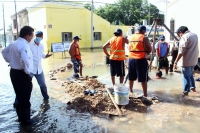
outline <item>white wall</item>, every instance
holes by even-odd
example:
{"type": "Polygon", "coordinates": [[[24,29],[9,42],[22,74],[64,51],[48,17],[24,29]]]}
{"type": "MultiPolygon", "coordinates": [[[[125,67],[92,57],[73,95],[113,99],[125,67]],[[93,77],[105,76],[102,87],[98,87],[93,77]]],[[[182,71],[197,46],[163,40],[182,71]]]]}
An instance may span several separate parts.
{"type": "MultiPolygon", "coordinates": [[[[200,39],[200,15],[199,17],[200,11],[200,0],[174,0],[174,2],[170,3],[167,9],[167,21],[166,25],[170,28],[170,20],[173,19],[175,20],[175,31],[181,26],[187,26],[190,31],[197,34],[200,39]]],[[[166,32],[166,40],[169,40],[170,38],[170,36],[168,32],[166,32]]]]}

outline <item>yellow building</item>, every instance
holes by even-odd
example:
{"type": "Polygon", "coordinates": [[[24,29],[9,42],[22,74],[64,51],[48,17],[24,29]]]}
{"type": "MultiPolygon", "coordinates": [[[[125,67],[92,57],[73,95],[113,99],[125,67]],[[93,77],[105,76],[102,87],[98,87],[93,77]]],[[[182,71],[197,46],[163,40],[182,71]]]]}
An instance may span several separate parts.
{"type": "MultiPolygon", "coordinates": [[[[51,43],[62,42],[68,44],[72,41],[73,36],[77,35],[82,39],[80,42],[80,48],[91,48],[91,12],[83,7],[83,4],[61,3],[57,3],[43,2],[45,3],[40,3],[32,7],[27,9],[28,13],[29,25],[35,29],[36,30],[40,30],[44,32],[44,36],[43,43],[45,47],[45,50],[49,49],[50,51],[51,47],[51,43]]],[[[109,22],[95,14],[93,15],[94,35],[94,41],[93,46],[94,48],[98,47],[102,47],[102,46],[107,40],[113,36],[113,32],[118,28],[122,29],[125,35],[129,27],[130,26],[125,26],[111,25],[109,22]]]]}

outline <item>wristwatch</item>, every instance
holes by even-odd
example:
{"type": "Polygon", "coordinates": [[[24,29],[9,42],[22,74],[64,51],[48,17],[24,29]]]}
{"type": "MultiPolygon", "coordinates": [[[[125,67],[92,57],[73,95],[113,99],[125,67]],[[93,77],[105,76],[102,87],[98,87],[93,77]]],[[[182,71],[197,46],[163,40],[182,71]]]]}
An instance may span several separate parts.
{"type": "Polygon", "coordinates": [[[177,62],[175,62],[173,63],[177,65],[177,62]]]}

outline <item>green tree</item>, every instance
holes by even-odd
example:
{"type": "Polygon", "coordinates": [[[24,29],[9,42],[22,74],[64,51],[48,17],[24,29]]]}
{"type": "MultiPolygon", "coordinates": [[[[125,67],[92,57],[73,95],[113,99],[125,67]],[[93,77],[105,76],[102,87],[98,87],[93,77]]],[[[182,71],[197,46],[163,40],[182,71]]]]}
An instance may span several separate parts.
{"type": "MultiPolygon", "coordinates": [[[[84,6],[85,8],[91,11],[91,7],[92,7],[91,3],[86,3],[84,6]]],[[[95,6],[93,4],[93,9],[95,12],[95,6]]]]}
{"type": "MultiPolygon", "coordinates": [[[[158,8],[154,5],[150,4],[150,6],[148,5],[148,1],[146,0],[119,0],[113,4],[107,4],[104,6],[100,6],[99,8],[95,9],[95,13],[105,19],[111,23],[115,22],[116,20],[120,20],[120,22],[126,25],[133,25],[136,23],[142,24],[142,22],[145,18],[147,21],[150,17],[150,23],[152,23],[154,19],[158,17],[163,19],[164,17],[164,15],[159,13],[159,12],[158,8]],[[150,15],[149,17],[149,13],[150,11],[150,15]]],[[[89,7],[89,5],[84,6],[87,7],[89,7]]]]}
{"type": "Polygon", "coordinates": [[[117,20],[120,20],[120,21],[123,25],[123,21],[121,21],[121,18],[123,16],[121,12],[117,11],[119,10],[118,7],[119,6],[107,4],[104,6],[100,6],[97,10],[96,8],[95,13],[105,19],[111,23],[113,23],[117,20]]]}

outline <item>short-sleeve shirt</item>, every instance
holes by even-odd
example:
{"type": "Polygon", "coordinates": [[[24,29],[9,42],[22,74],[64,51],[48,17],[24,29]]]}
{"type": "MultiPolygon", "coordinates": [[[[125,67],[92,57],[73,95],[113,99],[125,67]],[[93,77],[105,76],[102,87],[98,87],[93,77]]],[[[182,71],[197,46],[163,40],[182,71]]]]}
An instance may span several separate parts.
{"type": "Polygon", "coordinates": [[[182,62],[182,66],[187,67],[191,66],[195,66],[197,64],[198,60],[199,53],[198,44],[198,38],[197,34],[193,33],[189,31],[186,31],[183,35],[180,40],[179,49],[179,54],[181,54],[184,56],[181,58],[182,62]]]}
{"type": "Polygon", "coordinates": [[[155,46],[155,49],[159,49],[158,43],[159,44],[160,43],[160,57],[164,57],[167,53],[167,48],[168,50],[169,46],[168,47],[165,41],[164,43],[158,42],[157,42],[155,46]]]}

